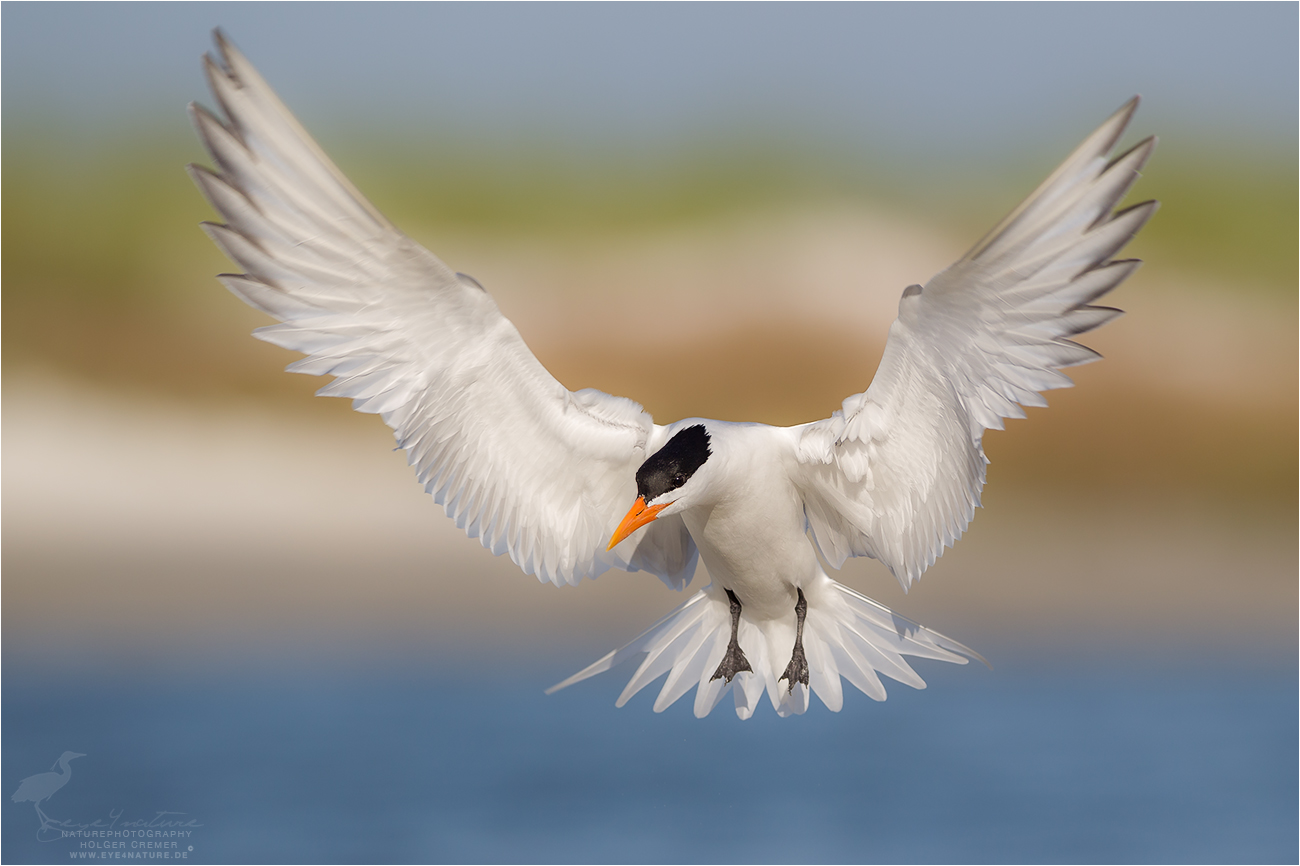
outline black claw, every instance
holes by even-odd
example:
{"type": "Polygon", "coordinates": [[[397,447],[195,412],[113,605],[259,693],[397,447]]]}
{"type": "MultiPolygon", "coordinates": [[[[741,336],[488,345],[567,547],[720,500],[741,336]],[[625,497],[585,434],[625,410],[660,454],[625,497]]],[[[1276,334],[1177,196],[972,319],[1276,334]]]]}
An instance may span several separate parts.
{"type": "Polygon", "coordinates": [[[801,683],[807,687],[809,683],[809,671],[802,643],[802,635],[807,609],[806,600],[801,588],[797,588],[797,601],[795,609],[797,619],[796,628],[796,637],[791,660],[780,679],[788,681],[788,693],[792,693],[795,682],[801,683]]]}
{"type": "Polygon", "coordinates": [[[738,599],[731,590],[725,590],[730,602],[731,624],[731,638],[725,655],[710,681],[725,677],[725,682],[729,683],[738,672],[752,672],[752,668],[738,644],[738,626],[741,610],[741,605],[738,599]]]}

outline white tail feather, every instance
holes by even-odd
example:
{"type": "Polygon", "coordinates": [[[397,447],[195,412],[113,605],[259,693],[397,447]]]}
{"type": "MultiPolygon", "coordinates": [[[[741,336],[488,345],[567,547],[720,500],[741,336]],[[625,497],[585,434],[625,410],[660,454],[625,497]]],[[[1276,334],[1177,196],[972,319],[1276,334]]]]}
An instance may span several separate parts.
{"type": "Polygon", "coordinates": [[[693,688],[697,688],[694,713],[702,719],[731,691],[739,718],[751,718],[764,692],[780,717],[806,712],[813,693],[832,711],[840,711],[843,701],[841,677],[876,701],[887,697],[878,673],[917,689],[926,685],[903,658],[907,655],[964,664],[970,659],[985,660],[963,645],[907,619],[822,574],[813,586],[805,588],[808,605],[802,638],[809,669],[809,687],[781,680],[793,648],[795,617],[793,607],[787,620],[752,621],[742,612],[737,639],[754,671],[737,673],[730,683],[712,677],[725,653],[730,636],[730,607],[723,589],[710,584],[629,643],[546,691],[550,694],[642,655],[642,661],[615,703],[620,707],[647,685],[667,674],[653,708],[660,713],[693,688]]]}

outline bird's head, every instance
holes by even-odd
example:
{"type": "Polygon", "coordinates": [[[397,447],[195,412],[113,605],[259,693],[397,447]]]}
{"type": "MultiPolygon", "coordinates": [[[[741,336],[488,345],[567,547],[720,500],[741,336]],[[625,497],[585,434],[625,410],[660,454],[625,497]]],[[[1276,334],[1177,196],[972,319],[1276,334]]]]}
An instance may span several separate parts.
{"type": "Polygon", "coordinates": [[[696,504],[706,483],[708,472],[702,470],[712,453],[709,433],[703,424],[694,424],[679,431],[658,451],[649,457],[636,473],[638,496],[635,502],[614,533],[607,549],[611,549],[635,531],[661,516],[678,513],[696,504]]]}
{"type": "Polygon", "coordinates": [[[76,758],[85,756],[85,753],[77,753],[69,751],[65,751],[51,769],[56,768],[61,764],[76,758]]]}

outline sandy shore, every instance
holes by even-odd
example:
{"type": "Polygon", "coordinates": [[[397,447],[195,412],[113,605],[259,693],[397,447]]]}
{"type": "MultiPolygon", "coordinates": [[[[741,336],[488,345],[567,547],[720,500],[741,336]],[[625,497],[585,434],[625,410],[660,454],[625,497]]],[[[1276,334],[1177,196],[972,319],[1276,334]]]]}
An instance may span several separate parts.
{"type": "MultiPolygon", "coordinates": [[[[187,648],[252,641],[376,641],[469,636],[548,634],[558,643],[620,643],[681,600],[651,576],[612,573],[576,589],[541,585],[463,536],[420,489],[376,418],[280,416],[253,408],[203,411],[134,395],[109,395],[46,384],[40,390],[7,392],[4,434],[4,629],[6,649],[58,654],[100,647],[187,648]]],[[[1001,642],[1228,645],[1273,650],[1296,639],[1295,523],[1271,511],[1229,514],[1209,502],[1138,499],[1121,491],[1050,495],[1024,486],[994,484],[968,535],[905,597],[883,568],[868,560],[850,562],[841,579],[906,614],[978,647],[1001,642]]]]}
{"type": "MultiPolygon", "coordinates": [[[[147,386],[111,387],[27,368],[7,370],[4,395],[4,629],[6,650],[45,652],[113,645],[172,647],[301,636],[347,640],[394,636],[550,633],[558,641],[620,643],[680,600],[647,575],[611,574],[575,590],[542,586],[462,536],[419,489],[379,420],[352,414],[344,403],[300,397],[318,383],[275,371],[292,356],[249,340],[236,328],[263,323],[215,293],[199,306],[227,305],[210,320],[240,371],[258,353],[271,391],[253,399],[171,399],[147,386]]],[[[1116,294],[1129,314],[1089,339],[1109,360],[1078,370],[1079,388],[1052,396],[1053,407],[986,440],[995,461],[985,503],[970,532],[906,598],[875,562],[852,563],[844,580],[906,614],[978,647],[984,641],[1293,646],[1296,631],[1295,416],[1294,308],[1148,267],[1116,294]]],[[[870,211],[847,209],[755,217],[702,230],[672,232],[603,247],[443,238],[439,251],[450,264],[481,279],[561,382],[635,396],[661,420],[692,415],[793,423],[823,416],[868,384],[901,288],[941,268],[964,249],[955,240],[870,211]]]]}

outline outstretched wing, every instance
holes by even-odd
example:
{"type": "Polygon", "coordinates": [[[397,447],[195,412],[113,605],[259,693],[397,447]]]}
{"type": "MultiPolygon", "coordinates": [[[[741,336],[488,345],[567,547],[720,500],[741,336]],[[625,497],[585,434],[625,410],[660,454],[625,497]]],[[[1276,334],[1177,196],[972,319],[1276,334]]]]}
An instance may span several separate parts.
{"type": "Polygon", "coordinates": [[[1068,338],[1103,325],[1121,311],[1090,304],[1122,282],[1140,263],[1135,260],[1111,260],[1151,216],[1158,204],[1151,201],[1113,213],[1156,144],[1151,137],[1108,164],[1107,158],[1138,105],[1135,97],[1086,139],[1044,183],[966,255],[925,285],[905,289],[876,375],[866,393],[851,396],[831,418],[793,429],[799,462],[795,480],[804,496],[809,525],[824,556],[838,568],[848,556],[870,555],[888,566],[906,590],[965,530],[979,501],[987,463],[980,440],[985,429],[1002,429],[1002,418],[1025,417],[1020,406],[1046,406],[1042,391],[1073,384],[1059,369],[1096,360],[1101,356],[1068,338]]]}
{"type": "Polygon", "coordinates": [[[664,431],[634,402],[592,390],[570,393],[543,368],[488,294],[471,279],[459,276],[388,222],[338,170],[275,95],[248,61],[218,33],[222,64],[205,57],[207,76],[227,121],[191,105],[192,118],[219,172],[190,166],[191,174],[226,222],[204,225],[210,236],[245,273],[219,277],[234,294],[282,323],[257,330],[257,337],[308,355],[289,370],[336,377],[318,394],[352,398],[356,410],[379,414],[392,429],[425,487],[461,527],[495,553],[507,552],[523,570],[555,583],[574,583],[612,567],[652,570],[679,589],[689,580],[697,552],[680,518],[663,520],[607,553],[604,548],[636,493],[635,469],[664,442],[664,431]]]}

